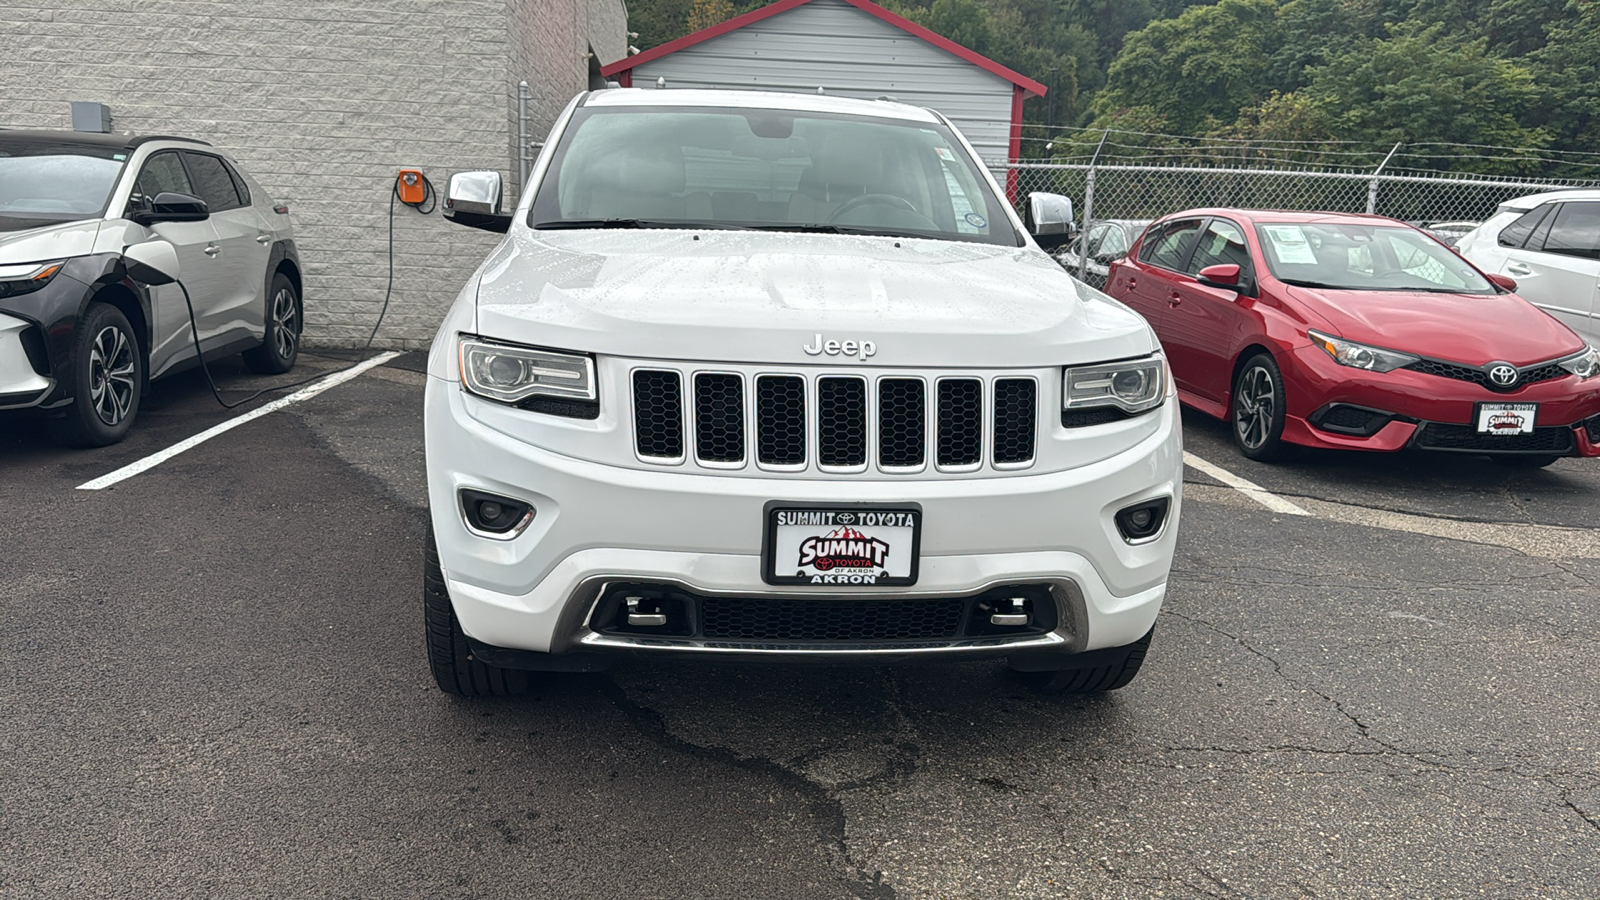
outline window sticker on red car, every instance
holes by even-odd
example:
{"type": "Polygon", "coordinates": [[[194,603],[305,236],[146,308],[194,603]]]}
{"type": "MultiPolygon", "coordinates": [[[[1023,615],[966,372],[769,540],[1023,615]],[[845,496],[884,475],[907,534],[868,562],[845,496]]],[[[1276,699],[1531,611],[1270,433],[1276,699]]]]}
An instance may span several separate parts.
{"type": "Polygon", "coordinates": [[[1262,229],[1272,243],[1275,254],[1280,262],[1293,265],[1297,264],[1316,265],[1318,261],[1307,240],[1306,236],[1300,227],[1293,225],[1263,225],[1262,229]]]}

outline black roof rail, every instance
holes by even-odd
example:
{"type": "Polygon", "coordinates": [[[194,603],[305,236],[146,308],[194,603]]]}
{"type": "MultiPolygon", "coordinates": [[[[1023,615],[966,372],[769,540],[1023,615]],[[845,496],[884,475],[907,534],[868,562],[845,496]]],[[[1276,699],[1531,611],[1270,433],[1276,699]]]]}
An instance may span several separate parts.
{"type": "Polygon", "coordinates": [[[148,135],[131,136],[128,141],[128,146],[132,147],[154,141],[175,141],[199,144],[205,146],[213,146],[210,142],[193,138],[181,136],[152,134],[148,135]]]}

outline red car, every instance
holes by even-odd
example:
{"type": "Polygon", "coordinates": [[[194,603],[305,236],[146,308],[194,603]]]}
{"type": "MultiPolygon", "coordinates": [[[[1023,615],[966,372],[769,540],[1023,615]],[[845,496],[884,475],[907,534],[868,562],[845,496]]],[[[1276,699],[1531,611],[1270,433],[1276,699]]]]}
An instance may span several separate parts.
{"type": "Polygon", "coordinates": [[[1484,454],[1513,465],[1544,466],[1563,456],[1600,456],[1600,353],[1564,325],[1512,293],[1515,281],[1482,272],[1429,235],[1394,219],[1365,215],[1199,208],[1157,220],[1110,270],[1106,291],[1148,318],[1164,346],[1183,403],[1232,423],[1236,445],[1250,459],[1272,460],[1288,445],[1392,452],[1405,447],[1484,454]]]}

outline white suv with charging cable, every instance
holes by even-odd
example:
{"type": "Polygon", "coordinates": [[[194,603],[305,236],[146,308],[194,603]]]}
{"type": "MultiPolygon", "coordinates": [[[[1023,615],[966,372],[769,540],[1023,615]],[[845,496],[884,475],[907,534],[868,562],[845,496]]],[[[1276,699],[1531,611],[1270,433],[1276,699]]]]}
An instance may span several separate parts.
{"type": "MultiPolygon", "coordinates": [[[[1178,527],[1182,462],[1178,408],[1160,346],[1143,318],[1069,277],[1027,232],[970,146],[940,113],[890,102],[743,91],[613,89],[579,95],[557,121],[515,213],[502,213],[497,173],[462,173],[451,178],[444,214],[460,223],[507,233],[451,307],[432,348],[424,409],[431,526],[426,555],[424,608],[431,669],[441,689],[465,696],[519,692],[531,670],[598,670],[619,656],[885,663],[999,657],[1042,690],[1097,691],[1122,687],[1139,671],[1165,591],[1178,527]]],[[[1029,204],[1035,230],[1058,242],[1070,231],[1070,202],[1036,193],[1029,204]]]]}
{"type": "Polygon", "coordinates": [[[75,446],[103,446],[122,440],[134,423],[147,382],[238,352],[253,371],[272,375],[289,371],[297,359],[302,325],[301,270],[286,206],[275,202],[231,160],[203,141],[168,136],[0,130],[0,410],[43,410],[58,439],[75,446]],[[183,284],[145,285],[129,277],[128,247],[154,241],[171,244],[183,284]]]}

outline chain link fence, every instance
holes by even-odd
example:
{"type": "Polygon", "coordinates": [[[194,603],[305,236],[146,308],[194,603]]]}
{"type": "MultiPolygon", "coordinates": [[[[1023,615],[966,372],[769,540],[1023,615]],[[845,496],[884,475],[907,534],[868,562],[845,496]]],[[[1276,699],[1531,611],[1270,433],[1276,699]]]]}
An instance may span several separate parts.
{"type": "Polygon", "coordinates": [[[1006,167],[1014,172],[1018,201],[1034,191],[1047,191],[1073,198],[1080,212],[1092,211],[1095,218],[1148,219],[1195,207],[1228,207],[1374,213],[1413,222],[1482,221],[1507,199],[1548,190],[1600,186],[1600,180],[1506,179],[1472,176],[1379,174],[1325,171],[1162,166],[1119,164],[1103,165],[1021,162],[1006,167]]]}
{"type": "MultiPolygon", "coordinates": [[[[1066,142],[1058,135],[1056,158],[993,164],[1020,209],[1029,193],[1042,190],[1072,198],[1084,233],[1092,220],[1148,220],[1190,208],[1217,207],[1373,213],[1415,223],[1451,243],[1509,199],[1550,190],[1600,187],[1600,154],[1569,154],[1564,157],[1498,148],[1432,144],[1358,149],[1354,145],[1274,146],[1161,135],[1135,135],[1140,144],[1119,132],[1095,133],[1066,142]],[[1486,169],[1557,172],[1559,177],[1462,172],[1476,161],[1486,169]],[[1422,167],[1442,161],[1459,171],[1430,171],[1422,167]],[[1330,158],[1343,165],[1323,165],[1330,158]]],[[[1069,254],[1064,260],[1094,283],[1088,261],[1069,254]]]]}

